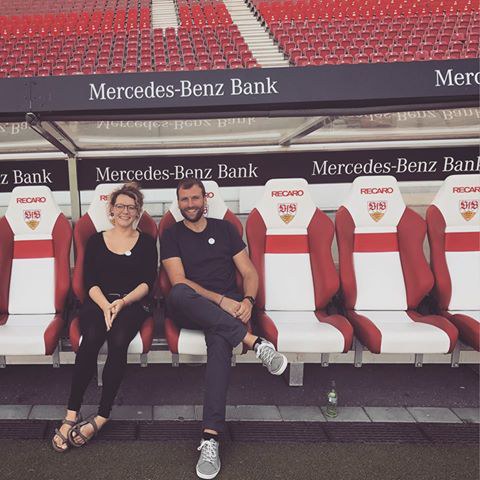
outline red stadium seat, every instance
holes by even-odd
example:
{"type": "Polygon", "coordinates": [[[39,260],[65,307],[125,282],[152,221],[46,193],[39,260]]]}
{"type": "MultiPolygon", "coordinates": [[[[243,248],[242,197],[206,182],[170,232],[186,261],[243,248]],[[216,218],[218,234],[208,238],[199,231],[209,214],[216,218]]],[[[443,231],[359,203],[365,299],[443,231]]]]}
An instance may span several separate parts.
{"type": "Polygon", "coordinates": [[[434,293],[442,313],[453,322],[460,332],[460,339],[480,352],[480,304],[478,292],[480,288],[480,215],[480,175],[453,175],[446,179],[428,210],[426,215],[431,256],[431,264],[435,278],[434,293]]]}
{"type": "Polygon", "coordinates": [[[353,329],[349,322],[341,315],[326,313],[326,307],[339,288],[339,279],[332,259],[331,248],[334,232],[333,224],[325,214],[316,208],[310,196],[308,184],[304,179],[276,179],[267,181],[262,196],[248,217],[246,228],[250,257],[260,277],[256,305],[258,310],[257,319],[262,334],[282,352],[320,353],[347,352],[352,345],[353,329]],[[288,192],[302,192],[301,196],[290,194],[280,200],[272,194],[277,191],[288,192]]]}
{"type": "MultiPolygon", "coordinates": [[[[69,261],[72,234],[70,225],[58,206],[49,188],[44,186],[15,187],[11,194],[10,201],[5,216],[0,219],[0,242],[2,249],[0,256],[0,270],[2,277],[0,284],[0,355],[51,355],[57,351],[60,335],[65,323],[62,314],[70,284],[69,261]],[[16,200],[29,199],[28,207],[16,200]]],[[[58,356],[53,362],[59,363],[58,356]]]]}
{"type": "Polygon", "coordinates": [[[336,214],[336,234],[339,250],[339,262],[341,283],[348,318],[353,324],[357,338],[373,353],[451,353],[456,345],[458,333],[455,327],[444,317],[437,315],[421,315],[416,310],[420,302],[430,291],[433,285],[433,276],[424,257],[423,246],[427,225],[419,215],[405,205],[394,177],[388,176],[371,177],[357,177],[353,182],[350,193],[336,214]]]}

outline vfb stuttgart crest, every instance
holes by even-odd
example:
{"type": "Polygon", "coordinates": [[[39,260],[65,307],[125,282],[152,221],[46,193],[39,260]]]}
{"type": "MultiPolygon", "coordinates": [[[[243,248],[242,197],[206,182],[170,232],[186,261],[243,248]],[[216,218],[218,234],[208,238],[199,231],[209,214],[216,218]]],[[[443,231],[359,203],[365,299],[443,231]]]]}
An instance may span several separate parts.
{"type": "Polygon", "coordinates": [[[462,200],[459,202],[459,206],[460,212],[463,217],[466,221],[469,221],[474,217],[478,210],[479,206],[479,201],[477,200],[462,200]]]}
{"type": "Polygon", "coordinates": [[[38,226],[40,222],[41,218],[41,210],[37,209],[35,210],[25,210],[23,211],[24,215],[24,220],[26,224],[30,229],[35,230],[38,226]]]}
{"type": "Polygon", "coordinates": [[[387,208],[387,201],[368,201],[367,204],[368,212],[372,219],[376,222],[380,221],[382,219],[386,212],[387,208]]]}
{"type": "Polygon", "coordinates": [[[297,203],[281,203],[277,205],[278,209],[278,213],[280,217],[285,224],[287,224],[291,222],[295,216],[297,211],[297,203]]]}

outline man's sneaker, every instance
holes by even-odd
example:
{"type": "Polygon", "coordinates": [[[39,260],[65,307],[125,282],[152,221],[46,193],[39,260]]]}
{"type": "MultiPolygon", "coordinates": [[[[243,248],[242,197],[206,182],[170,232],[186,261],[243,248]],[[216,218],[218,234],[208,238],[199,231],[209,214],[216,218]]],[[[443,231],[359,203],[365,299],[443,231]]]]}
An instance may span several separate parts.
{"type": "Polygon", "coordinates": [[[202,439],[201,443],[197,450],[201,451],[199,459],[196,466],[196,472],[199,478],[204,479],[213,479],[220,472],[221,464],[219,454],[219,443],[214,439],[206,440],[202,439]]]}
{"type": "Polygon", "coordinates": [[[286,356],[276,351],[274,345],[266,340],[261,340],[263,341],[255,346],[256,357],[260,359],[269,372],[274,375],[281,375],[285,370],[287,366],[288,362],[286,356]]]}

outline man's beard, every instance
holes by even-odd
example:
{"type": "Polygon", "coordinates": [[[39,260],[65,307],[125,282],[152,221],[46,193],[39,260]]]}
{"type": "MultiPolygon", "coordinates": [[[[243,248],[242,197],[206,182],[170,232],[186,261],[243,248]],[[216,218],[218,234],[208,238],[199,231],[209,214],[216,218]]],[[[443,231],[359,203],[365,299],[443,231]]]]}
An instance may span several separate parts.
{"type": "Polygon", "coordinates": [[[202,217],[204,212],[204,208],[199,208],[196,213],[194,217],[190,218],[186,212],[189,209],[180,209],[180,211],[183,217],[188,221],[192,223],[195,223],[199,221],[202,217]]]}

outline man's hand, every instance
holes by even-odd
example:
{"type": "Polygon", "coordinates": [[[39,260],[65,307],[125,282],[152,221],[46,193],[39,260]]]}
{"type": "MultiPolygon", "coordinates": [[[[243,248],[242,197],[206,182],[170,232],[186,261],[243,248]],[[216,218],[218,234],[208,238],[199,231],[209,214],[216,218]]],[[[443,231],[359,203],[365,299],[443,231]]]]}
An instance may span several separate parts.
{"type": "Polygon", "coordinates": [[[250,320],[253,308],[252,304],[248,299],[244,299],[239,303],[239,307],[236,313],[236,317],[238,318],[245,324],[250,320]]]}
{"type": "Polygon", "coordinates": [[[220,308],[221,308],[232,316],[234,317],[238,317],[237,313],[240,307],[240,303],[236,301],[225,296],[223,296],[219,304],[220,308]]]}

